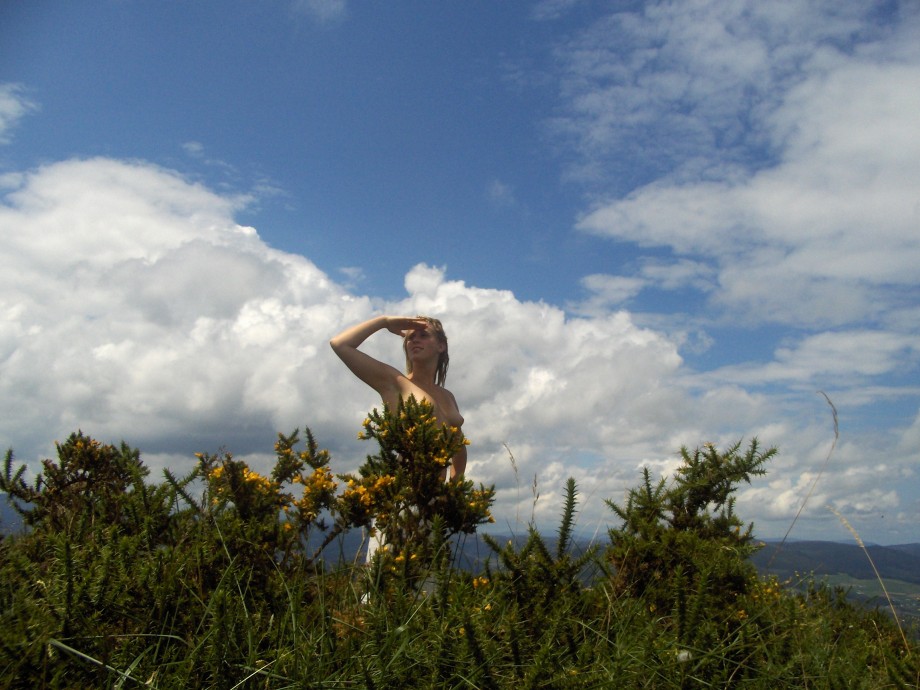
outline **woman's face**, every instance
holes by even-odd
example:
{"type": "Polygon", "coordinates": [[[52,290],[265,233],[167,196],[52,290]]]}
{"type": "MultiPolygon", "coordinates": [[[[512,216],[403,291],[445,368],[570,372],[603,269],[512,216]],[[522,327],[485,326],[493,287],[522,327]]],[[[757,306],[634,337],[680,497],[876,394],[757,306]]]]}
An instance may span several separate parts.
{"type": "Polygon", "coordinates": [[[405,343],[406,353],[409,358],[415,360],[430,358],[436,359],[444,349],[444,344],[439,341],[431,326],[427,324],[423,329],[421,328],[413,331],[406,336],[405,343]]]}

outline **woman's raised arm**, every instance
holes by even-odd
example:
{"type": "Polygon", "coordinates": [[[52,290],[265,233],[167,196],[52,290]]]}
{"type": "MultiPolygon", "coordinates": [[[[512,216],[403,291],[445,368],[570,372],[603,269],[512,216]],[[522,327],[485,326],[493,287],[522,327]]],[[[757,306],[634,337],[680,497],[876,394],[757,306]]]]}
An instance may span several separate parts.
{"type": "Polygon", "coordinates": [[[405,317],[379,316],[349,328],[330,339],[330,346],[337,355],[356,376],[383,396],[396,385],[396,378],[402,374],[393,367],[372,357],[357,348],[370,336],[383,328],[401,337],[407,333],[418,328],[424,328],[425,324],[423,320],[405,317]]]}

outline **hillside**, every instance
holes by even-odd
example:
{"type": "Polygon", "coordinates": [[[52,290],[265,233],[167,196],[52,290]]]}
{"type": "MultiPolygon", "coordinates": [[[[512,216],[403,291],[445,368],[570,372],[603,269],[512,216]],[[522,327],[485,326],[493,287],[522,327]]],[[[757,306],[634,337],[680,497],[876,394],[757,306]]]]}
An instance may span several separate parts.
{"type": "MultiPolygon", "coordinates": [[[[782,579],[811,575],[818,577],[829,575],[842,575],[861,580],[875,580],[876,576],[863,550],[857,545],[826,541],[786,542],[781,549],[778,543],[765,543],[764,547],[750,559],[761,574],[773,574],[782,579]]],[[[882,578],[901,581],[920,585],[920,543],[887,546],[869,546],[868,550],[882,578]]],[[[459,557],[461,567],[477,572],[483,563],[492,552],[477,534],[465,539],[459,557]]],[[[491,534],[501,544],[511,540],[519,544],[527,537],[491,534]]],[[[576,541],[573,546],[574,551],[581,553],[590,545],[588,541],[576,541]]],[[[548,536],[545,540],[550,550],[555,549],[555,540],[548,536]]]]}
{"type": "MultiPolygon", "coordinates": [[[[782,580],[806,575],[825,576],[843,576],[858,580],[875,580],[876,576],[863,550],[858,545],[826,541],[791,541],[781,545],[769,542],[750,559],[762,574],[774,574],[782,580]]],[[[920,585],[920,543],[884,546],[871,545],[867,549],[881,577],[886,580],[895,580],[920,585]]],[[[463,539],[457,552],[457,566],[478,574],[487,558],[494,555],[478,534],[463,539]]],[[[328,560],[349,562],[354,560],[356,552],[361,548],[361,532],[353,531],[327,549],[326,556],[328,560]]],[[[4,494],[0,496],[0,534],[16,533],[22,529],[22,518],[8,503],[4,494]]],[[[510,540],[521,544],[527,537],[519,535],[515,537],[494,533],[493,537],[501,544],[510,540]]],[[[576,541],[573,547],[576,552],[581,552],[588,547],[589,543],[576,541]]],[[[549,537],[545,540],[551,549],[555,548],[554,538],[549,537]]]]}
{"type": "MultiPolygon", "coordinates": [[[[751,559],[760,572],[774,574],[782,579],[812,573],[816,575],[845,575],[855,579],[866,580],[877,579],[865,552],[858,545],[819,541],[788,542],[783,545],[768,543],[751,559]]],[[[882,578],[920,584],[920,544],[905,544],[892,546],[868,546],[867,550],[879,573],[882,578]]]]}

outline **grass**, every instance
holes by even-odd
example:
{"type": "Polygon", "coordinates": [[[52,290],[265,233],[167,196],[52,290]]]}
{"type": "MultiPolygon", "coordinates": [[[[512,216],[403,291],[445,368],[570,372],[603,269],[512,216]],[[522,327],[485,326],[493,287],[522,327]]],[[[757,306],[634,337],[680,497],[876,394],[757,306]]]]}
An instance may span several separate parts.
{"type": "Polygon", "coordinates": [[[884,581],[879,572],[872,558],[861,537],[857,531],[841,513],[832,507],[830,509],[851,533],[862,550],[870,564],[875,575],[877,581],[883,593],[894,620],[904,641],[905,649],[909,648],[906,636],[898,614],[884,581]]]}
{"type": "MultiPolygon", "coordinates": [[[[597,574],[585,587],[573,575],[571,558],[539,548],[540,536],[534,532],[531,543],[508,547],[480,576],[446,567],[436,572],[427,592],[407,585],[397,576],[377,577],[364,565],[282,572],[269,565],[274,575],[266,589],[255,564],[226,563],[207,595],[182,597],[182,563],[166,575],[170,582],[156,617],[143,618],[144,610],[119,611],[118,596],[93,598],[90,573],[76,573],[69,635],[61,637],[62,602],[44,599],[32,580],[10,578],[9,550],[18,544],[4,543],[3,645],[0,649],[0,682],[4,687],[295,688],[713,688],[736,687],[879,688],[916,687],[918,647],[904,642],[888,616],[860,610],[848,602],[844,590],[819,582],[798,593],[772,579],[752,578],[747,589],[714,607],[704,585],[674,584],[672,604],[665,607],[619,588],[603,553],[583,563],[597,574]]],[[[137,572],[125,571],[118,588],[136,586],[137,572]]],[[[47,590],[66,593],[66,582],[57,582],[47,590]]]]}
{"type": "MultiPolygon", "coordinates": [[[[748,559],[756,543],[733,511],[733,488],[761,473],[774,448],[683,449],[683,463],[671,481],[654,482],[648,472],[622,505],[609,503],[623,524],[585,553],[576,553],[570,542],[579,499],[574,479],[566,484],[553,548],[531,524],[525,538],[503,544],[484,536],[491,552],[480,573],[465,572],[452,563],[447,529],[438,514],[369,565],[315,560],[303,536],[318,527],[314,510],[322,500],[340,528],[346,514],[364,520],[372,509],[417,520],[418,514],[400,512],[399,477],[385,481],[372,471],[389,457],[372,458],[361,477],[350,477],[345,502],[337,505],[326,471],[328,459],[308,436],[308,449],[299,455],[292,450],[295,437],[280,437],[278,466],[269,478],[257,474],[230,456],[202,456],[199,475],[149,485],[138,454],[75,435],[59,449],[59,462],[46,461],[47,482],[26,485],[8,457],[0,488],[35,505],[30,532],[0,540],[0,688],[212,688],[217,689],[370,688],[545,689],[586,688],[915,688],[920,686],[920,647],[886,614],[854,606],[845,589],[826,582],[801,581],[795,589],[771,577],[759,577],[748,559]],[[202,500],[188,494],[195,480],[204,480],[202,500]],[[300,496],[288,492],[291,483],[303,488],[300,496]]],[[[445,488],[444,505],[457,507],[443,517],[466,532],[489,519],[490,490],[465,484],[445,488]]],[[[434,443],[409,412],[403,423],[418,446],[434,443]]]]}
{"type": "Polygon", "coordinates": [[[906,633],[914,639],[920,639],[920,585],[895,579],[886,579],[883,584],[877,579],[860,579],[845,575],[830,575],[821,578],[831,588],[839,587],[848,591],[851,598],[868,608],[880,608],[887,611],[893,606],[906,633]]]}

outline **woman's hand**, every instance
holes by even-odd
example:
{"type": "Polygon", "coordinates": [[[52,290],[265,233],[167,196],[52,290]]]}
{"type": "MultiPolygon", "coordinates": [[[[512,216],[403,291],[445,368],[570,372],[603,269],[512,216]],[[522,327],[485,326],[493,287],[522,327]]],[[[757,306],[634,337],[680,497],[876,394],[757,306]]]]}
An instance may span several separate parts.
{"type": "Polygon", "coordinates": [[[428,325],[426,320],[412,317],[400,317],[386,316],[386,328],[392,333],[401,337],[405,337],[409,333],[416,330],[424,330],[428,325]]]}

